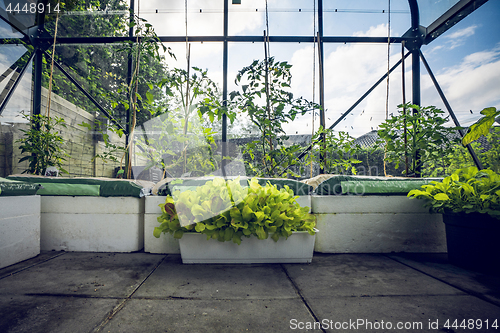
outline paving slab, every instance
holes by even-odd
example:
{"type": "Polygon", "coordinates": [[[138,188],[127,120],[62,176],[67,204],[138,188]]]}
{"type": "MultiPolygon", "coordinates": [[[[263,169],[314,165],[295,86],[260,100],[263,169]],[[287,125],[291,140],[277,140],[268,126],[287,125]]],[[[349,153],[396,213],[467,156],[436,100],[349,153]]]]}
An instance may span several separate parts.
{"type": "Polygon", "coordinates": [[[343,296],[363,296],[416,295],[455,295],[464,294],[464,292],[443,283],[382,255],[362,254],[342,254],[338,255],[315,255],[312,265],[283,264],[289,275],[297,285],[303,295],[308,298],[325,298],[343,296]]]}
{"type": "Polygon", "coordinates": [[[312,264],[209,265],[183,265],[179,255],[163,255],[143,253],[95,253],[51,252],[0,270],[0,332],[258,332],[320,331],[324,332],[353,331],[352,322],[358,331],[381,332],[478,332],[499,331],[485,325],[500,324],[500,307],[495,298],[500,292],[498,277],[476,273],[452,266],[442,255],[408,254],[315,254],[312,264]],[[456,319],[456,324],[474,325],[472,330],[451,327],[456,319]],[[392,329],[380,325],[391,322],[392,329]],[[450,327],[443,327],[448,319],[450,327]],[[404,327],[394,327],[400,322],[404,327]]]}
{"type": "Polygon", "coordinates": [[[0,295],[18,294],[19,293],[33,295],[75,295],[92,297],[101,296],[126,297],[145,279],[164,256],[141,253],[124,254],[120,253],[76,253],[68,252],[51,260],[43,262],[28,269],[11,276],[6,277],[0,280],[0,295]]]}
{"type": "Polygon", "coordinates": [[[220,265],[216,264],[198,265],[183,265],[180,256],[174,254],[168,256],[142,286],[134,293],[133,297],[166,297],[210,299],[271,299],[294,298],[298,297],[293,285],[280,265],[264,264],[246,264],[220,265]]]}
{"type": "Polygon", "coordinates": [[[58,256],[66,254],[63,252],[58,252],[52,251],[48,252],[44,251],[37,256],[33,258],[19,262],[19,263],[6,267],[0,270],[0,279],[26,269],[34,265],[37,265],[41,263],[52,259],[58,256]]]}
{"type": "Polygon", "coordinates": [[[389,257],[411,267],[453,286],[467,292],[484,298],[500,306],[500,275],[486,274],[462,268],[449,264],[447,260],[447,254],[432,254],[395,254],[389,255],[389,257]]]}
{"type": "Polygon", "coordinates": [[[141,332],[194,332],[215,333],[226,332],[230,333],[239,332],[290,332],[290,318],[296,318],[302,321],[310,321],[314,320],[300,299],[262,299],[196,300],[179,299],[175,300],[165,300],[131,299],[124,307],[107,325],[103,327],[102,332],[128,332],[132,333],[141,332]]]}
{"type": "Polygon", "coordinates": [[[7,332],[11,333],[24,332],[34,333],[38,332],[51,333],[56,333],[67,332],[76,333],[80,332],[85,333],[91,332],[110,312],[117,305],[117,300],[113,299],[70,297],[31,296],[13,295],[10,296],[0,295],[0,332],[7,332]]]}
{"type": "Polygon", "coordinates": [[[326,325],[322,327],[326,332],[345,332],[350,331],[373,332],[478,332],[498,332],[498,329],[486,328],[486,319],[490,325],[496,320],[500,326],[500,308],[470,295],[455,295],[451,296],[443,295],[427,296],[390,296],[368,297],[350,297],[308,298],[307,301],[319,322],[326,325]],[[473,320],[474,329],[464,329],[443,326],[447,323],[452,326],[456,319],[459,326],[464,319],[468,326],[471,319],[473,320]]]}

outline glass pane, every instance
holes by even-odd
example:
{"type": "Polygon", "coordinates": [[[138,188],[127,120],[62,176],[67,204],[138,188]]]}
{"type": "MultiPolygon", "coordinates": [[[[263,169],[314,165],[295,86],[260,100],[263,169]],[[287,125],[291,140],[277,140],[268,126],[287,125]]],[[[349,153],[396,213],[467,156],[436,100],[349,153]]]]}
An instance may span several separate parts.
{"type": "Polygon", "coordinates": [[[0,38],[22,38],[23,36],[20,32],[3,20],[0,19],[0,38]]]}
{"type": "MultiPolygon", "coordinates": [[[[123,156],[123,150],[113,148],[105,143],[104,135],[108,135],[111,144],[120,147],[125,147],[125,136],[120,137],[105,127],[109,122],[106,118],[85,95],[72,84],[56,66],[53,73],[52,90],[50,97],[50,118],[58,117],[64,119],[66,126],[58,128],[64,140],[63,148],[67,156],[62,167],[68,172],[71,177],[81,176],[92,177],[115,177],[117,168],[123,156]]],[[[48,80],[43,81],[41,113],[46,115],[48,108],[48,80]]],[[[50,62],[45,69],[44,77],[50,77],[50,62]]]]}
{"type": "Polygon", "coordinates": [[[420,21],[420,25],[427,27],[433,22],[441,16],[452,7],[461,0],[418,0],[419,14],[420,21]]]}
{"type": "Polygon", "coordinates": [[[155,102],[162,105],[161,109],[150,119],[135,128],[134,136],[133,159],[134,177],[145,178],[158,176],[159,171],[165,169],[165,175],[169,177],[192,176],[204,176],[216,171],[220,166],[220,156],[217,152],[221,148],[216,142],[210,143],[210,138],[220,137],[220,123],[210,123],[207,117],[199,117],[200,102],[211,96],[220,100],[222,81],[222,43],[189,43],[190,54],[189,87],[187,77],[186,43],[171,43],[164,46],[171,48],[177,59],[166,57],[167,66],[162,73],[157,73],[156,81],[164,80],[164,84],[159,94],[154,96],[155,102]]]}
{"type": "MultiPolygon", "coordinates": [[[[387,0],[366,1],[357,0],[348,2],[338,0],[336,1],[329,1],[324,3],[324,35],[339,36],[366,36],[367,34],[378,37],[387,36],[388,15],[389,9],[387,0]],[[385,26],[385,30],[380,28],[385,26]]],[[[391,14],[391,36],[400,36],[410,28],[410,18],[408,4],[406,1],[391,1],[391,6],[390,10],[391,14]]]]}
{"type": "MultiPolygon", "coordinates": [[[[101,37],[106,36],[111,37],[128,36],[128,28],[129,16],[128,3],[108,0],[106,1],[101,1],[98,7],[86,7],[84,3],[79,3],[72,5],[66,10],[59,12],[57,37],[101,37]]],[[[57,13],[53,12],[46,16],[46,29],[53,35],[55,31],[55,24],[57,13]]]]}
{"type": "MultiPolygon", "coordinates": [[[[377,45],[353,44],[339,46],[329,45],[325,47],[325,95],[326,121],[328,127],[338,120],[367,91],[387,72],[387,45],[377,45]]],[[[346,131],[353,137],[357,137],[377,129],[379,124],[386,119],[387,81],[385,80],[374,90],[352,111],[335,127],[335,131],[346,131]]],[[[396,114],[398,105],[402,103],[401,82],[401,68],[399,67],[390,74],[389,83],[389,99],[388,114],[396,114]]],[[[401,57],[400,49],[394,46],[391,50],[390,64],[391,68],[401,57]]],[[[407,102],[411,99],[409,80],[410,75],[408,71],[406,75],[407,89],[407,102]]],[[[407,71],[411,65],[408,57],[405,63],[407,71]]]]}
{"type": "MultiPolygon", "coordinates": [[[[27,122],[21,117],[21,113],[29,114],[31,110],[31,83],[32,63],[30,63],[26,69],[22,78],[13,94],[11,96],[8,103],[0,116],[0,123],[22,123],[27,122]]],[[[1,90],[0,99],[2,103],[8,92],[13,87],[14,83],[19,77],[21,68],[26,62],[21,60],[19,62],[19,66],[15,66],[13,71],[8,74],[0,85],[1,90]]],[[[9,67],[2,64],[2,73],[6,73],[6,71],[9,67]]],[[[27,55],[23,58],[27,59],[29,55],[27,55]]]]}
{"type": "Polygon", "coordinates": [[[239,35],[262,36],[265,29],[266,31],[265,16],[265,0],[255,0],[253,1],[240,1],[243,3],[236,5],[229,4],[228,31],[228,35],[239,35]]]}
{"type": "MultiPolygon", "coordinates": [[[[126,120],[126,112],[122,103],[113,107],[111,103],[112,97],[117,95],[119,89],[123,89],[126,85],[128,57],[128,51],[123,49],[125,46],[118,44],[113,44],[101,45],[61,45],[56,47],[56,56],[58,61],[62,63],[65,70],[74,79],[95,99],[123,125],[126,120]]],[[[77,99],[76,96],[84,96],[79,94],[74,93],[80,90],[61,72],[56,70],[53,80],[53,88],[55,93],[84,109],[88,106],[95,107],[86,97],[82,99],[77,99]]],[[[50,66],[50,60],[47,65],[50,66]]],[[[119,95],[125,95],[125,92],[119,95]]],[[[46,71],[50,71],[49,67],[46,71]]]]}
{"type": "MultiPolygon", "coordinates": [[[[422,51],[429,65],[455,113],[463,126],[469,126],[482,115],[478,112],[487,107],[500,107],[500,98],[497,87],[500,86],[500,36],[490,32],[500,30],[500,24],[497,13],[500,9],[500,2],[488,1],[431,43],[422,47],[422,51]]],[[[437,105],[444,106],[424,67],[422,71],[422,105],[437,105]]]]}
{"type": "Polygon", "coordinates": [[[1,15],[11,23],[18,29],[22,31],[26,31],[29,28],[35,25],[35,22],[37,10],[37,0],[29,0],[9,1],[5,0],[0,2],[0,6],[5,12],[1,15]]]}
{"type": "Polygon", "coordinates": [[[315,15],[315,9],[317,10],[317,5],[315,6],[315,1],[291,0],[293,1],[281,2],[268,2],[268,10],[269,32],[270,35],[284,36],[295,36],[314,35],[314,19],[317,18],[317,12],[315,15]]]}
{"type": "MultiPolygon", "coordinates": [[[[173,0],[175,1],[153,2],[141,2],[140,7],[136,6],[136,13],[153,25],[158,36],[186,36],[186,14],[185,1],[181,0],[173,0]]],[[[187,11],[187,34],[193,36],[211,36],[223,34],[223,1],[219,0],[201,1],[203,0],[192,0],[187,2],[188,6],[187,11]]]]}

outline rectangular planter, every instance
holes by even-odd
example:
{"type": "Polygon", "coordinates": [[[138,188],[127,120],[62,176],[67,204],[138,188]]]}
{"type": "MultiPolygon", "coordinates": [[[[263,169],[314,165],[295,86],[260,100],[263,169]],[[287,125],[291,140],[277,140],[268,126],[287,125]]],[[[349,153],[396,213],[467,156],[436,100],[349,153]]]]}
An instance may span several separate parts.
{"type": "Polygon", "coordinates": [[[396,195],[381,196],[377,195],[364,196],[346,195],[333,195],[329,196],[312,196],[312,211],[317,217],[317,228],[321,231],[317,235],[315,251],[325,253],[379,253],[402,252],[422,252],[439,253],[446,252],[446,241],[445,230],[441,214],[430,214],[428,209],[424,207],[422,200],[410,200],[406,196],[396,195]]]}
{"type": "Polygon", "coordinates": [[[144,245],[144,198],[124,197],[50,196],[41,196],[41,250],[49,251],[54,250],[94,252],[132,252],[141,250],[144,245]]]}
{"type": "MultiPolygon", "coordinates": [[[[162,234],[159,239],[153,236],[153,232],[154,228],[159,226],[157,219],[162,213],[159,204],[165,203],[165,196],[146,196],[145,201],[144,228],[144,251],[149,253],[168,254],[180,254],[179,241],[169,234],[162,234]]],[[[311,196],[299,196],[297,202],[302,206],[306,206],[311,207],[311,196]]]]}
{"type": "Polygon", "coordinates": [[[40,253],[40,196],[34,195],[28,196],[0,196],[0,268],[8,266],[36,256],[40,253]]]}
{"type": "Polygon", "coordinates": [[[206,240],[207,236],[203,234],[191,233],[185,233],[179,241],[182,260],[184,264],[193,264],[197,263],[208,264],[214,264],[219,263],[223,264],[240,263],[250,264],[255,263],[310,263],[312,260],[315,238],[306,232],[296,232],[286,239],[281,238],[276,242],[270,238],[261,241],[257,237],[243,238],[240,245],[230,242],[220,242],[214,239],[206,240]]]}

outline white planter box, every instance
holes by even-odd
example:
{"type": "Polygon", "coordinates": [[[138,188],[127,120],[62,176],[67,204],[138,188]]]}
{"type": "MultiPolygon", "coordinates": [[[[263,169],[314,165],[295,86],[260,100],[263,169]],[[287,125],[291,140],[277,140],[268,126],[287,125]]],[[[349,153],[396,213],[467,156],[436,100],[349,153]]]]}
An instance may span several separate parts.
{"type": "Polygon", "coordinates": [[[228,264],[233,263],[310,263],[312,259],[314,247],[315,237],[310,235],[306,232],[296,232],[287,239],[281,238],[276,242],[270,238],[263,240],[253,237],[247,238],[242,236],[242,241],[239,246],[231,241],[225,242],[220,242],[214,239],[206,240],[207,236],[203,234],[191,233],[185,233],[179,241],[182,260],[184,264],[205,263],[211,264],[218,263],[228,264]]]}
{"type": "Polygon", "coordinates": [[[446,241],[445,230],[441,214],[430,214],[428,209],[424,207],[422,200],[411,200],[405,196],[312,196],[312,211],[317,217],[317,228],[321,230],[316,239],[315,251],[326,253],[379,253],[402,252],[424,252],[437,253],[446,252],[446,241]]]}
{"type": "Polygon", "coordinates": [[[36,256],[40,253],[40,196],[34,195],[30,196],[4,196],[0,197],[0,268],[8,266],[36,256]]]}
{"type": "Polygon", "coordinates": [[[142,249],[144,245],[144,199],[131,197],[48,196],[41,196],[41,250],[48,251],[54,250],[96,252],[134,252],[142,249]]]}
{"type": "MultiPolygon", "coordinates": [[[[146,196],[145,201],[144,228],[144,251],[149,253],[168,254],[176,254],[180,253],[179,241],[169,234],[163,234],[158,238],[154,237],[153,234],[154,228],[159,226],[157,219],[162,213],[159,204],[165,203],[165,196],[146,196]]],[[[296,201],[302,206],[306,206],[311,207],[311,196],[300,196],[296,201]]]]}

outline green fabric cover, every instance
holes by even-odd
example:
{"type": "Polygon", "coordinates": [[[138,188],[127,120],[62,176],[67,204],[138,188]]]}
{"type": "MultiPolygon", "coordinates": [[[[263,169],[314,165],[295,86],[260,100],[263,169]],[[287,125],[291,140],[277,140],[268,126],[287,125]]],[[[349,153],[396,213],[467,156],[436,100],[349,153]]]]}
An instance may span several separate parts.
{"type": "MultiPolygon", "coordinates": [[[[319,195],[340,195],[343,193],[342,186],[342,182],[346,182],[353,181],[357,182],[374,181],[383,183],[384,182],[393,182],[391,183],[400,182],[417,182],[428,181],[426,182],[435,181],[441,181],[443,178],[414,178],[392,177],[362,176],[347,175],[335,175],[327,180],[319,184],[317,188],[315,189],[314,194],[319,195]]],[[[385,194],[389,194],[392,192],[385,192],[385,194]]]]}
{"type": "Polygon", "coordinates": [[[27,182],[17,181],[0,177],[0,196],[16,196],[35,195],[39,189],[41,185],[27,182]]]}
{"type": "MultiPolygon", "coordinates": [[[[307,184],[295,180],[285,179],[263,178],[256,178],[261,186],[265,186],[269,180],[270,184],[276,185],[278,190],[282,188],[286,185],[293,190],[294,194],[300,196],[305,195],[309,195],[312,191],[313,187],[307,184]]],[[[213,177],[208,178],[192,179],[180,179],[183,183],[175,184],[171,184],[174,182],[178,181],[178,180],[171,182],[161,186],[158,191],[158,195],[163,196],[170,195],[173,190],[179,189],[180,191],[191,190],[195,190],[196,187],[204,185],[208,181],[213,179],[213,177]]],[[[243,186],[247,186],[251,178],[241,177],[240,180],[240,184],[243,186]]]]}
{"type": "Polygon", "coordinates": [[[406,181],[367,181],[341,181],[342,194],[358,195],[375,194],[406,194],[410,191],[414,189],[420,189],[422,185],[429,184],[430,180],[406,181]]]}
{"type": "Polygon", "coordinates": [[[100,196],[100,185],[76,184],[52,183],[39,183],[43,187],[36,193],[40,195],[51,196],[100,196]]]}
{"type": "Polygon", "coordinates": [[[72,184],[99,185],[100,187],[99,195],[105,197],[141,197],[141,193],[142,187],[130,181],[124,180],[105,180],[97,178],[71,178],[59,177],[15,176],[7,176],[8,179],[16,180],[39,184],[40,182],[47,183],[72,184]]]}

